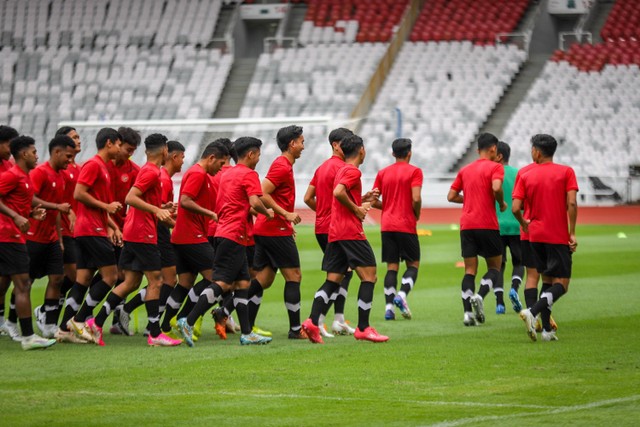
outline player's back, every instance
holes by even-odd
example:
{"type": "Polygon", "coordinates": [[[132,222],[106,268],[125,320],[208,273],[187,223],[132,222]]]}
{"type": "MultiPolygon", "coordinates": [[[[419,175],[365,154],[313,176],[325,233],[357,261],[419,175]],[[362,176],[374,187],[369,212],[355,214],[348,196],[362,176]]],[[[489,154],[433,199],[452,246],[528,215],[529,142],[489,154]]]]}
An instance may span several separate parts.
{"type": "Polygon", "coordinates": [[[411,233],[415,233],[417,221],[413,209],[412,187],[422,187],[423,175],[421,169],[406,162],[397,162],[379,171],[373,186],[379,188],[382,199],[382,218],[381,231],[391,231],[411,233]]]}

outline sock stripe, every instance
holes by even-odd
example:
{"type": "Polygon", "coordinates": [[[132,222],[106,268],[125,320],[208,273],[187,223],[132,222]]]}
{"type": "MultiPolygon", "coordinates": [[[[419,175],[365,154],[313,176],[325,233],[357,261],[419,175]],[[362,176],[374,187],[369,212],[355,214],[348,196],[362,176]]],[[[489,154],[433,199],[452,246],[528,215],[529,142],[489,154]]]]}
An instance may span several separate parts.
{"type": "Polygon", "coordinates": [[[365,310],[371,310],[372,306],[372,302],[367,303],[360,299],[358,301],[358,308],[365,310]]]}

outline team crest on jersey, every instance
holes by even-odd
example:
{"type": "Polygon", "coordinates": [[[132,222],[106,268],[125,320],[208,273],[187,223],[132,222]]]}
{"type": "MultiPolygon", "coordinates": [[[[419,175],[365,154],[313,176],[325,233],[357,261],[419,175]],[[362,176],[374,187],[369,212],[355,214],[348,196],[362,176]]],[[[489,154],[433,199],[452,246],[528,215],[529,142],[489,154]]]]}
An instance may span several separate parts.
{"type": "Polygon", "coordinates": [[[73,173],[70,173],[70,178],[73,179],[74,177],[73,173]]]}
{"type": "Polygon", "coordinates": [[[56,183],[54,181],[52,184],[53,189],[54,188],[56,187],[56,183]]]}
{"type": "Polygon", "coordinates": [[[124,183],[128,182],[129,178],[129,176],[127,175],[122,175],[121,177],[121,181],[124,183]]]}
{"type": "Polygon", "coordinates": [[[26,189],[29,189],[29,185],[30,184],[26,183],[25,184],[26,189]]]}

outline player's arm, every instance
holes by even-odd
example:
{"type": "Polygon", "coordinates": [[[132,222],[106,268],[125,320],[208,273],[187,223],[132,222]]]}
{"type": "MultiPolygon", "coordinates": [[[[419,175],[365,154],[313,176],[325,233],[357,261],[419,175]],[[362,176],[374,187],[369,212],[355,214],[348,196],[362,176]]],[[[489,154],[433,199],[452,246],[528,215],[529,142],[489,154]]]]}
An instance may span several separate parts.
{"type": "Polygon", "coordinates": [[[500,211],[503,212],[506,210],[507,206],[506,202],[504,200],[504,194],[502,186],[502,179],[492,179],[492,189],[494,196],[495,201],[497,202],[500,207],[500,211]]]}
{"type": "Polygon", "coordinates": [[[16,225],[20,230],[20,231],[24,232],[28,231],[30,224],[27,218],[25,218],[4,204],[0,198],[0,214],[6,215],[13,220],[16,225]]]}
{"type": "Polygon", "coordinates": [[[293,212],[289,212],[283,208],[272,198],[271,194],[276,190],[276,186],[268,179],[265,178],[262,182],[262,190],[263,194],[260,198],[265,206],[272,209],[275,213],[281,216],[291,223],[296,224],[300,223],[301,219],[298,213],[293,212]]]}
{"type": "Polygon", "coordinates": [[[311,185],[309,185],[304,196],[304,202],[308,207],[314,211],[316,211],[316,190],[315,186],[311,185]]]}
{"type": "Polygon", "coordinates": [[[59,204],[48,202],[34,195],[32,201],[32,206],[40,205],[44,209],[49,210],[53,210],[65,213],[69,212],[72,206],[68,203],[63,203],[59,204]]]}
{"type": "Polygon", "coordinates": [[[129,191],[125,199],[126,204],[137,209],[154,214],[159,220],[170,226],[176,225],[172,218],[171,211],[167,209],[162,209],[147,202],[141,197],[143,193],[139,188],[133,186],[129,191]]]}
{"type": "Polygon", "coordinates": [[[420,186],[416,186],[411,188],[412,194],[412,206],[414,215],[417,221],[418,220],[419,220],[421,212],[422,207],[421,188],[420,186]]]}
{"type": "Polygon", "coordinates": [[[217,221],[217,215],[212,211],[208,209],[204,208],[195,202],[193,198],[185,194],[181,194],[180,199],[180,207],[190,212],[204,216],[217,221]]]}
{"type": "Polygon", "coordinates": [[[517,197],[512,200],[512,212],[517,221],[519,222],[524,232],[528,232],[528,226],[531,221],[524,219],[522,214],[523,206],[523,201],[517,197]]]}
{"type": "Polygon", "coordinates": [[[570,237],[569,244],[571,251],[575,252],[578,244],[576,238],[575,231],[577,220],[578,209],[577,202],[577,190],[571,190],[567,192],[567,205],[569,224],[569,233],[570,237]]]}
{"type": "Polygon", "coordinates": [[[105,210],[108,214],[113,214],[122,209],[122,205],[120,202],[114,201],[110,203],[105,203],[99,200],[92,196],[89,192],[89,188],[86,184],[77,183],[74,192],[74,199],[83,204],[91,208],[105,210]]]}
{"type": "Polygon", "coordinates": [[[272,211],[266,207],[262,201],[260,196],[255,195],[251,195],[249,198],[249,202],[252,209],[256,212],[260,214],[265,215],[268,219],[272,219],[273,217],[272,211]]]}
{"type": "Polygon", "coordinates": [[[366,216],[367,210],[363,207],[356,205],[351,199],[348,194],[346,186],[343,184],[338,184],[335,188],[333,192],[334,197],[344,206],[348,208],[352,212],[362,221],[366,216]]]}
{"type": "Polygon", "coordinates": [[[453,189],[450,189],[448,194],[447,196],[447,200],[452,203],[457,203],[462,204],[463,202],[463,195],[460,194],[460,192],[453,189]]]}

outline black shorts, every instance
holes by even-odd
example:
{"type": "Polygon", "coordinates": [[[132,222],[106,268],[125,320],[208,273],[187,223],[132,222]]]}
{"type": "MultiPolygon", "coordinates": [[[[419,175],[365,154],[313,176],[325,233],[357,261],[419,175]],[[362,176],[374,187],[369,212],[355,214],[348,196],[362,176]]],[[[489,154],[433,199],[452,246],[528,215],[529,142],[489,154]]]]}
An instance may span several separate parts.
{"type": "Polygon", "coordinates": [[[572,254],[568,245],[531,242],[531,246],[537,263],[536,268],[540,274],[554,278],[570,278],[572,267],[572,254]]]}
{"type": "Polygon", "coordinates": [[[31,279],[38,279],[50,275],[63,275],[63,252],[58,240],[51,243],[40,243],[31,241],[27,241],[27,246],[30,262],[29,274],[31,279]]]}
{"type": "Polygon", "coordinates": [[[501,238],[503,245],[503,256],[502,263],[506,265],[507,251],[508,246],[511,256],[511,262],[513,266],[518,266],[522,265],[522,246],[519,235],[502,235],[501,238]]]}
{"type": "Polygon", "coordinates": [[[77,246],[75,238],[68,236],[63,236],[63,243],[64,247],[63,256],[63,264],[76,264],[77,260],[77,246]]]}
{"type": "Polygon", "coordinates": [[[246,254],[247,252],[246,247],[235,242],[229,239],[218,237],[216,240],[216,254],[214,264],[213,281],[219,281],[230,284],[236,281],[246,281],[250,280],[248,265],[246,254]]]}
{"type": "Polygon", "coordinates": [[[205,243],[189,244],[173,244],[174,251],[176,258],[176,268],[177,274],[189,273],[196,274],[213,268],[214,254],[213,247],[206,241],[205,243]]]}
{"type": "Polygon", "coordinates": [[[527,268],[537,268],[536,260],[530,241],[526,240],[521,240],[521,246],[522,264],[527,268]]]}
{"type": "Polygon", "coordinates": [[[106,266],[117,265],[114,247],[112,243],[107,237],[91,236],[81,236],[75,238],[77,247],[77,269],[97,269],[106,266]]]}
{"type": "Polygon", "coordinates": [[[252,268],[255,256],[255,249],[256,249],[255,245],[249,245],[251,246],[246,246],[246,254],[248,265],[252,268]]]}
{"type": "Polygon", "coordinates": [[[407,261],[420,261],[420,246],[417,234],[401,232],[381,232],[382,250],[382,261],[386,263],[399,263],[400,260],[407,261]]]}
{"type": "Polygon", "coordinates": [[[340,241],[330,242],[327,246],[322,263],[322,270],[326,272],[345,274],[349,268],[354,269],[358,267],[363,267],[376,266],[376,261],[374,253],[368,241],[366,240],[344,240],[340,241]]]}
{"type": "Polygon", "coordinates": [[[121,270],[125,270],[138,272],[155,271],[161,271],[161,255],[157,245],[145,243],[131,242],[125,242],[119,260],[118,266],[121,270]]]}
{"type": "Polygon", "coordinates": [[[114,249],[114,253],[116,261],[116,264],[119,264],[119,261],[122,253],[123,247],[114,245],[113,247],[114,249]]]}
{"type": "Polygon", "coordinates": [[[503,252],[502,241],[498,230],[480,229],[472,229],[468,230],[461,230],[460,232],[462,255],[463,258],[467,258],[481,256],[485,258],[489,258],[502,255],[503,252]]]}
{"type": "Polygon", "coordinates": [[[158,235],[157,242],[158,250],[160,251],[161,261],[161,268],[176,267],[176,257],[173,246],[170,241],[171,235],[169,228],[159,223],[157,229],[158,235]]]}
{"type": "Polygon", "coordinates": [[[11,276],[21,274],[28,274],[30,269],[30,264],[28,252],[26,244],[6,242],[0,242],[0,276],[11,276]]]}
{"type": "Polygon", "coordinates": [[[323,253],[327,251],[326,250],[328,243],[328,234],[315,234],[316,238],[317,241],[323,253]]]}
{"type": "Polygon", "coordinates": [[[208,236],[207,238],[209,242],[209,243],[214,250],[215,253],[216,245],[216,240],[214,236],[208,236]]]}
{"type": "Polygon", "coordinates": [[[255,253],[253,263],[253,267],[256,271],[260,271],[269,265],[275,272],[280,268],[300,268],[300,260],[298,250],[293,236],[254,236],[255,242],[255,253]]]}

